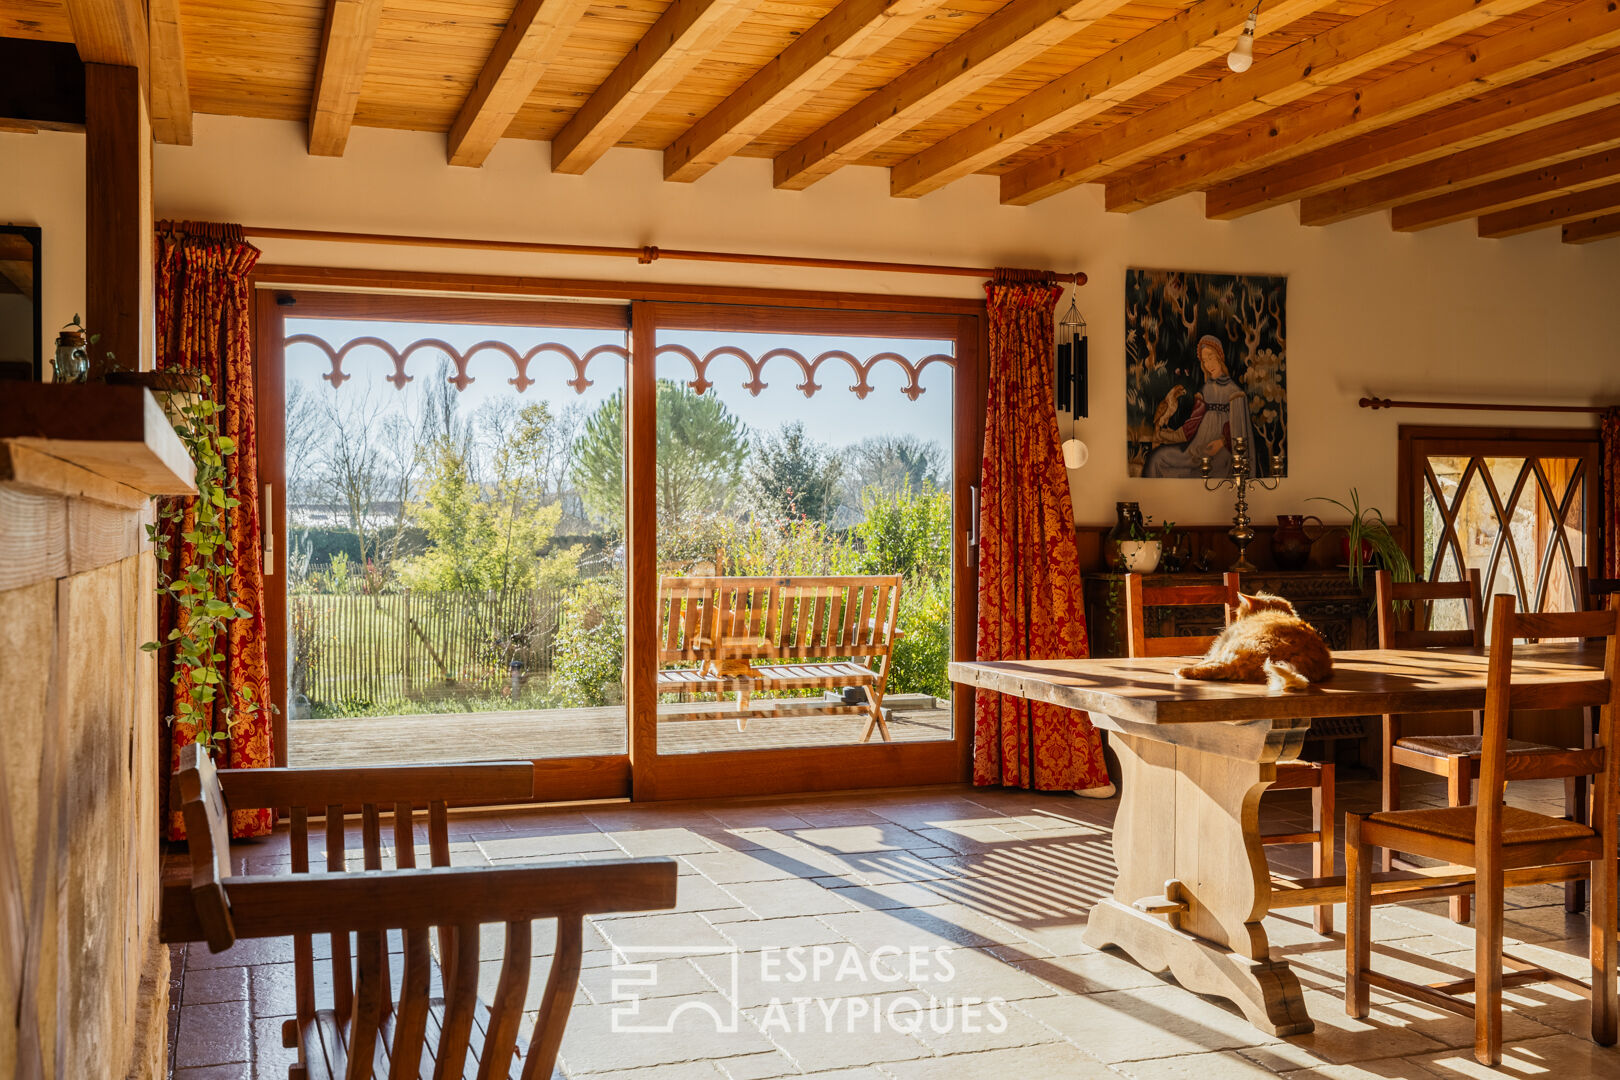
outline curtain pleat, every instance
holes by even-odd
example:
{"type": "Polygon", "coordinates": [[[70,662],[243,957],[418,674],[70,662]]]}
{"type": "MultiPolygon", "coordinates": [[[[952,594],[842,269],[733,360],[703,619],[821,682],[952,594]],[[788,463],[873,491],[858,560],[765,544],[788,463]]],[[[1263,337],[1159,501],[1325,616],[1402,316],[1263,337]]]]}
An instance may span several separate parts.
{"type": "MultiPolygon", "coordinates": [[[[251,337],[251,272],[261,252],[244,241],[241,226],[210,223],[160,222],[156,238],[156,365],[159,370],[206,374],[223,409],[218,418],[221,434],[236,440],[236,452],[225,459],[238,505],[229,516],[234,588],[238,601],[253,617],[229,621],[223,645],[225,692],[234,709],[234,721],[221,766],[232,768],[268,767],[273,763],[256,450],[255,371],[251,337]],[[260,706],[251,716],[243,708],[249,697],[260,706]]],[[[179,750],[194,741],[199,730],[213,730],[224,722],[211,707],[192,703],[197,712],[166,727],[168,773],[177,769],[179,750]]],[[[172,650],[160,651],[161,716],[172,716],[187,692],[172,685],[172,650]]],[[[274,819],[269,809],[233,812],[232,835],[240,837],[269,833],[274,819]]],[[[190,513],[170,541],[172,574],[191,552],[179,534],[191,520],[190,513]]],[[[159,641],[176,625],[178,605],[160,597],[159,641]]],[[[185,834],[179,812],[169,809],[165,816],[167,837],[181,840],[185,834]]],[[[166,777],[161,789],[167,801],[166,777]]]]}
{"type": "MultiPolygon", "coordinates": [[[[987,416],[981,486],[977,657],[985,661],[1087,657],[1089,648],[1067,475],[1062,459],[1053,393],[1054,308],[1062,292],[1049,274],[999,270],[987,285],[989,357],[987,416]]],[[[1100,738],[1085,713],[980,690],[975,701],[974,783],[1049,790],[1093,788],[1109,783],[1100,738]]]]}
{"type": "Polygon", "coordinates": [[[1602,576],[1609,578],[1620,577],[1620,405],[1606,409],[1602,414],[1600,434],[1601,474],[1600,494],[1602,510],[1602,576]]]}

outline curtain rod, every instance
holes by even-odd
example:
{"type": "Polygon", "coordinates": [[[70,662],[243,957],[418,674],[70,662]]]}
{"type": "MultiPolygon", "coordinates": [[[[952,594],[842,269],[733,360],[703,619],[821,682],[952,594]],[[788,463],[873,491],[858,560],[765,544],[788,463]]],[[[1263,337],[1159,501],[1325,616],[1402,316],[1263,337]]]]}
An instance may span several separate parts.
{"type": "MultiPolygon", "coordinates": [[[[994,269],[948,265],[805,257],[664,248],[551,243],[305,229],[256,227],[242,229],[247,237],[350,243],[457,248],[549,254],[634,258],[644,265],[663,259],[786,266],[829,269],[988,278],[994,276],[994,269]]],[[[1080,286],[1088,282],[1085,272],[1065,273],[1050,272],[1056,281],[1080,286]]]]}
{"type": "Polygon", "coordinates": [[[1361,397],[1358,403],[1360,407],[1373,410],[1393,408],[1412,408],[1481,411],[1532,412],[1559,412],[1600,414],[1613,406],[1535,405],[1499,403],[1474,403],[1435,401],[1412,401],[1375,397],[1361,397]]]}

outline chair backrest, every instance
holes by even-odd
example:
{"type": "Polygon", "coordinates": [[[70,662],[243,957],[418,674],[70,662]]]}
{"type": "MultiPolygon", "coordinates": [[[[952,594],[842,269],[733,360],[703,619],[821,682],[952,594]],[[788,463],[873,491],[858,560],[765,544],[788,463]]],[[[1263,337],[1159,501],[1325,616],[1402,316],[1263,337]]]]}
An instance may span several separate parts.
{"type": "Polygon", "coordinates": [[[1493,601],[1482,749],[1476,809],[1476,845],[1499,844],[1506,781],[1569,776],[1581,771],[1603,777],[1593,785],[1592,821],[1602,830],[1614,830],[1616,808],[1611,804],[1620,770],[1620,755],[1614,752],[1615,723],[1620,712],[1620,595],[1614,596],[1605,610],[1562,613],[1519,613],[1513,594],[1498,594],[1493,601]],[[1507,749],[1510,713],[1514,710],[1556,707],[1568,699],[1559,698],[1560,684],[1539,684],[1512,701],[1513,664],[1516,639],[1605,639],[1603,696],[1597,737],[1592,748],[1514,756],[1511,776],[1508,770],[1507,749]]]}
{"type": "Polygon", "coordinates": [[[765,577],[690,577],[662,579],[660,591],[660,662],[679,663],[699,660],[762,657],[800,659],[839,657],[887,657],[893,648],[901,579],[898,575],[763,578],[765,577]]]}
{"type": "Polygon", "coordinates": [[[1209,584],[1160,586],[1147,586],[1140,574],[1126,574],[1125,579],[1125,614],[1128,657],[1188,656],[1202,654],[1215,639],[1215,634],[1147,637],[1144,609],[1163,607],[1224,607],[1224,625],[1229,625],[1235,617],[1239,602],[1240,574],[1228,571],[1219,585],[1209,584]]]}
{"type": "Polygon", "coordinates": [[[1575,567],[1574,591],[1576,610],[1588,610],[1605,607],[1610,597],[1620,592],[1620,579],[1591,577],[1587,566],[1575,567]]]}
{"type": "MultiPolygon", "coordinates": [[[[309,820],[311,807],[324,814],[325,863],[314,868],[329,873],[383,870],[381,811],[392,810],[394,868],[416,867],[416,805],[426,805],[430,865],[450,866],[449,802],[500,804],[533,798],[534,766],[527,761],[350,769],[331,768],[231,770],[222,778],[195,745],[184,749],[177,779],[191,854],[194,904],[212,952],[229,947],[236,938],[224,879],[229,875],[229,809],[282,808],[290,811],[291,868],[294,874],[310,873],[309,820]],[[359,866],[350,866],[344,813],[350,806],[361,809],[359,866]]],[[[435,1054],[451,1062],[466,1054],[477,1007],[480,927],[474,925],[405,927],[399,1008],[394,1011],[386,935],[377,930],[330,934],[331,1008],[346,1023],[350,1075],[368,1077],[384,1014],[394,1012],[393,1063],[389,1076],[414,1076],[429,1030],[430,934],[437,931],[446,1003],[435,1054]]],[[[500,988],[486,1025],[486,1052],[509,1061],[516,1047],[528,978],[530,923],[509,922],[500,988]]],[[[313,933],[294,934],[295,1009],[299,1018],[312,1018],[317,1010],[313,933]]],[[[567,1015],[562,1009],[560,1022],[542,1015],[530,1054],[555,1053],[567,1015]]],[[[569,940],[578,948],[580,915],[558,916],[558,964],[563,962],[569,940]]]]}
{"type": "Polygon", "coordinates": [[[1469,569],[1464,580],[1453,582],[1395,582],[1389,570],[1376,570],[1375,581],[1379,648],[1390,649],[1457,647],[1480,647],[1484,642],[1484,627],[1480,570],[1469,569]],[[1430,628],[1434,602],[1439,600],[1462,600],[1465,612],[1465,628],[1458,630],[1435,630],[1430,628]],[[1411,627],[1402,626],[1401,608],[1410,605],[1411,627]]]}

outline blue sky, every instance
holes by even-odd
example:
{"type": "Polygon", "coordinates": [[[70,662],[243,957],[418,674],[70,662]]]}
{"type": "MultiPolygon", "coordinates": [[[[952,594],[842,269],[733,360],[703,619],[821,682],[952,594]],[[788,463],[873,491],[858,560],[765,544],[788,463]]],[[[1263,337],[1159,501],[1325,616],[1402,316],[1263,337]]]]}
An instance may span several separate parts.
{"type": "MultiPolygon", "coordinates": [[[[749,379],[744,362],[726,355],[711,362],[708,375],[720,400],[757,433],[772,432],[787,422],[802,421],[810,437],[839,448],[878,434],[912,435],[951,448],[952,371],[945,363],[928,364],[918,380],[924,392],[914,402],[900,392],[908,379],[899,366],[883,360],[868,375],[872,390],[863,401],[849,390],[857,378],[847,362],[829,358],[816,372],[821,389],[808,399],[796,387],[804,379],[799,364],[787,356],[768,360],[761,376],[767,387],[754,397],[741,385],[749,379]]],[[[580,354],[600,344],[625,344],[625,335],[618,331],[333,320],[288,319],[286,334],[315,333],[336,346],[361,336],[377,336],[399,348],[422,338],[439,338],[462,352],[481,341],[501,340],[523,353],[541,342],[558,342],[580,354]]],[[[528,375],[537,381],[520,394],[508,381],[515,373],[510,358],[491,350],[474,356],[468,367],[474,380],[460,395],[464,413],[507,395],[520,402],[545,400],[558,410],[577,403],[591,411],[624,384],[624,363],[610,354],[595,358],[586,371],[593,384],[578,395],[565,381],[573,377],[573,367],[564,357],[544,352],[531,361],[528,375]]],[[[862,360],[882,352],[896,352],[914,362],[929,355],[951,353],[952,342],[750,333],[719,334],[664,330],[658,341],[685,345],[701,356],[722,345],[735,345],[757,357],[775,348],[791,348],[810,358],[828,350],[844,350],[862,360]]],[[[353,376],[337,393],[364,392],[362,380],[371,383],[370,399],[383,411],[418,410],[426,383],[436,369],[439,353],[424,349],[412,355],[405,372],[414,379],[402,393],[382,379],[393,372],[392,362],[379,348],[361,347],[345,358],[344,372],[353,376]]],[[[320,396],[334,393],[332,386],[320,376],[331,369],[324,353],[308,343],[287,348],[287,379],[320,396]]],[[[660,377],[691,379],[691,364],[681,355],[663,354],[658,362],[660,377]]]]}

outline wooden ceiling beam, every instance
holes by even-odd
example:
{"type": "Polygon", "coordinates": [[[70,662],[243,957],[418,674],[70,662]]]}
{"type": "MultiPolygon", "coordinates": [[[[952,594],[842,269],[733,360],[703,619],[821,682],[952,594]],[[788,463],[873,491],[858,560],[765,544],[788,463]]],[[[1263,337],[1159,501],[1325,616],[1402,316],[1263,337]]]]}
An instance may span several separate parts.
{"type": "Polygon", "coordinates": [[[367,65],[382,11],[383,0],[328,0],[324,22],[308,125],[308,150],[311,155],[342,156],[358,104],[367,65]]]}
{"type": "Polygon", "coordinates": [[[1457,189],[1499,179],[1532,167],[1566,161],[1620,145],[1620,105],[1507,138],[1308,198],[1300,203],[1302,224],[1324,225],[1457,189]]]}
{"type": "Polygon", "coordinates": [[[1414,231],[1452,223],[1495,211],[1508,209],[1557,195],[1572,194],[1620,178],[1620,151],[1606,151],[1421,200],[1395,206],[1391,212],[1391,226],[1398,231],[1414,231]]]}
{"type": "Polygon", "coordinates": [[[519,0],[448,134],[448,162],[453,165],[479,167],[511,124],[589,4],[589,0],[519,0]]]}
{"type": "Polygon", "coordinates": [[[1530,6],[1535,0],[1397,0],[1259,60],[1249,72],[1227,74],[1187,94],[1003,175],[1001,202],[1024,206],[1121,170],[1195,140],[1376,69],[1396,59],[1487,24],[1503,14],[1530,6]]]}
{"type": "Polygon", "coordinates": [[[165,144],[191,145],[192,141],[192,107],[178,0],[149,0],[150,71],[151,119],[154,139],[165,144]]]}
{"type": "MultiPolygon", "coordinates": [[[[1207,188],[1205,196],[1206,215],[1213,219],[1229,219],[1290,202],[1368,178],[1598,110],[1620,102],[1620,51],[1613,51],[1591,61],[1569,65],[1541,78],[1517,82],[1461,103],[1322,148],[1207,188]]],[[[1142,182],[1150,186],[1156,182],[1150,177],[1142,182]]]]}
{"type": "Polygon", "coordinates": [[[667,181],[692,182],[755,140],[827,86],[854,70],[861,62],[906,31],[943,0],[844,0],[665,149],[664,170],[667,181]]]}
{"type": "Polygon", "coordinates": [[[1563,243],[1580,244],[1593,242],[1620,236],[1620,214],[1612,214],[1566,225],[1562,229],[1563,243]]]}
{"type": "Polygon", "coordinates": [[[137,68],[146,77],[149,51],[146,9],[141,0],[66,0],[68,21],[72,29],[72,39],[83,62],[137,68]]]}
{"type": "Polygon", "coordinates": [[[799,191],[888,142],[919,121],[943,109],[1072,36],[1123,4],[1125,0],[1015,0],[988,18],[774,159],[775,187],[799,191]]]}
{"type": "MultiPolygon", "coordinates": [[[[1229,52],[1254,4],[1252,0],[1202,0],[1123,43],[1117,47],[893,167],[891,171],[891,195],[915,198],[989,167],[1171,79],[1193,70],[1229,52]]],[[[1256,33],[1261,37],[1325,6],[1330,0],[1280,0],[1262,7],[1256,33]]]]}
{"type": "Polygon", "coordinates": [[[716,46],[720,44],[758,4],[761,0],[675,0],[551,142],[551,168],[556,173],[581,174],[617,143],[716,46]]]}
{"type": "Polygon", "coordinates": [[[1620,211],[1620,184],[1612,184],[1480,216],[1478,222],[1478,236],[1492,238],[1504,238],[1543,228],[1620,211]]]}
{"type": "Polygon", "coordinates": [[[1467,99],[1489,89],[1541,74],[1551,68],[1593,55],[1620,44],[1620,12],[1612,0],[1581,0],[1568,8],[1501,33],[1398,74],[1289,113],[1270,117],[1204,146],[1192,148],[1134,177],[1109,178],[1108,210],[1126,212],[1220,183],[1326,146],[1333,145],[1467,99]]]}

